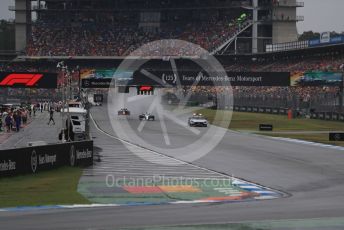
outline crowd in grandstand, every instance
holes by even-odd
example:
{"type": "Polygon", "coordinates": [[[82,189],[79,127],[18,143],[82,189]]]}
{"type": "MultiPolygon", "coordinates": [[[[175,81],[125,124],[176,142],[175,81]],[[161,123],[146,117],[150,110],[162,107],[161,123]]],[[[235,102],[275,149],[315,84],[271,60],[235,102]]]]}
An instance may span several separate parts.
{"type": "Polygon", "coordinates": [[[332,71],[336,72],[337,71],[341,72],[340,67],[344,62],[344,57],[338,57],[326,56],[322,57],[316,56],[318,57],[308,57],[301,61],[300,58],[290,59],[280,59],[275,61],[261,62],[240,62],[232,64],[225,65],[224,67],[227,71],[244,72],[291,72],[293,76],[293,74],[298,72],[311,71],[326,71],[324,72],[332,71]]]}
{"type": "Polygon", "coordinates": [[[198,53],[198,46],[208,50],[212,50],[220,45],[227,39],[231,37],[241,28],[245,26],[248,21],[245,14],[245,20],[239,23],[234,19],[213,17],[205,21],[193,21],[183,24],[170,24],[162,25],[158,28],[148,30],[139,26],[138,23],[112,22],[101,22],[80,21],[70,24],[66,24],[66,22],[57,20],[51,21],[38,21],[32,25],[32,33],[27,46],[26,53],[30,56],[120,56],[129,55],[143,45],[148,44],[131,55],[154,55],[158,56],[165,55],[179,55],[192,56],[198,53]],[[149,43],[151,42],[166,39],[176,39],[186,41],[196,45],[183,45],[181,48],[179,43],[173,42],[162,48],[161,46],[166,45],[161,43],[149,43]]]}

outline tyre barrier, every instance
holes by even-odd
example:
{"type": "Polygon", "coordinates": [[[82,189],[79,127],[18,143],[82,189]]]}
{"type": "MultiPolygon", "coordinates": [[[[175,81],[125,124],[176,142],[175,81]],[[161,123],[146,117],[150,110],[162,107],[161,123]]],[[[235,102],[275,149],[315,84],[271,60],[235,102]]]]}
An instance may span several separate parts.
{"type": "Polygon", "coordinates": [[[0,150],[0,177],[34,173],[45,170],[48,170],[64,166],[89,166],[93,165],[93,141],[82,141],[80,142],[73,142],[58,144],[12,149],[0,150]]]}
{"type": "MultiPolygon", "coordinates": [[[[262,113],[269,114],[284,115],[288,115],[288,108],[270,107],[247,106],[239,106],[235,105],[234,107],[233,105],[233,111],[242,112],[262,113]]],[[[327,120],[336,121],[343,121],[344,123],[344,114],[340,113],[332,112],[312,112],[308,114],[311,119],[327,120]]],[[[294,110],[294,116],[296,116],[297,111],[294,110]]]]}
{"type": "Polygon", "coordinates": [[[248,106],[247,106],[234,106],[233,109],[234,111],[243,112],[261,113],[267,113],[274,114],[287,115],[288,110],[287,108],[283,108],[267,107],[248,106]]]}

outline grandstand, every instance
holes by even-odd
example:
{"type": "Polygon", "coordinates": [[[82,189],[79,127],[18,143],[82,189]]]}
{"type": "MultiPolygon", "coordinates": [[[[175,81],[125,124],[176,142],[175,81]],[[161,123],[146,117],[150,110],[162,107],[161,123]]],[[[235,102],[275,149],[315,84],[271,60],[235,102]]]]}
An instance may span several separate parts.
{"type": "MultiPolygon", "coordinates": [[[[63,60],[72,68],[79,66],[81,72],[97,69],[117,69],[123,58],[142,45],[158,39],[180,39],[194,43],[214,54],[227,71],[240,72],[290,72],[292,77],[315,72],[321,75],[341,72],[339,67],[344,61],[344,36],[334,38],[323,44],[319,41],[307,41],[297,42],[296,22],[304,19],[296,14],[296,7],[303,7],[303,3],[292,0],[249,0],[187,1],[157,0],[145,1],[139,0],[93,1],[67,0],[41,1],[15,0],[15,6],[9,8],[16,11],[16,48],[21,52],[17,58],[9,62],[2,62],[1,71],[32,71],[55,72],[57,62],[63,60]],[[31,15],[36,15],[33,21],[31,15]]],[[[330,85],[299,85],[291,87],[234,87],[235,106],[262,106],[269,104],[279,108],[292,108],[309,113],[313,111],[342,112],[341,88],[338,84],[330,85]]],[[[33,98],[40,101],[48,100],[52,94],[57,101],[61,96],[60,90],[20,90],[2,89],[2,98],[20,97],[24,100],[33,98]]],[[[206,100],[216,93],[221,92],[221,88],[209,88],[195,87],[193,98],[206,100]]],[[[191,56],[196,52],[189,47],[182,49],[168,49],[166,53],[157,53],[161,56],[191,56]]],[[[179,68],[191,68],[186,60],[175,60],[179,68]]],[[[165,66],[163,59],[154,61],[155,68],[165,66]]],[[[155,47],[149,47],[153,52],[155,47]]]]}
{"type": "Polygon", "coordinates": [[[49,0],[45,1],[37,0],[15,0],[15,6],[10,6],[10,10],[14,10],[16,17],[16,51],[24,51],[27,56],[125,56],[141,45],[151,41],[162,39],[182,39],[196,44],[214,53],[257,53],[264,52],[268,44],[293,41],[297,39],[296,21],[304,20],[302,16],[296,16],[296,7],[302,7],[304,3],[293,0],[227,0],[205,1],[192,0],[188,1],[156,0],[116,0],[112,1],[104,0],[83,1],[77,0],[49,0]]]}

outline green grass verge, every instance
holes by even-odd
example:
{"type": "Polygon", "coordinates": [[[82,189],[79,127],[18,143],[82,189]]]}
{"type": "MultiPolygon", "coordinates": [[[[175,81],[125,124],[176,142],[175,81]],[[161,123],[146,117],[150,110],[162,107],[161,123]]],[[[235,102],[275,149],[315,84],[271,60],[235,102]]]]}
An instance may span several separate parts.
{"type": "MultiPolygon", "coordinates": [[[[281,115],[265,114],[255,113],[233,112],[232,120],[229,127],[223,127],[238,130],[258,131],[258,125],[264,123],[268,123],[274,125],[274,131],[323,131],[344,130],[344,122],[329,121],[310,119],[296,119],[288,120],[287,115],[281,115]]],[[[216,112],[223,113],[220,109],[219,111],[208,109],[203,109],[199,111],[208,118],[215,125],[220,122],[215,120],[214,119],[216,112]]]]}
{"type": "Polygon", "coordinates": [[[89,201],[77,192],[78,181],[82,174],[82,168],[63,167],[55,170],[41,172],[36,174],[19,176],[0,179],[0,207],[30,206],[65,204],[89,204],[89,201]]]}
{"type": "MultiPolygon", "coordinates": [[[[223,128],[228,128],[233,130],[254,132],[264,135],[291,138],[304,140],[317,142],[322,143],[344,146],[344,143],[340,142],[330,142],[328,139],[328,134],[325,133],[321,134],[303,134],[299,133],[289,134],[262,133],[258,131],[259,124],[266,123],[274,125],[274,131],[278,132],[282,132],[284,131],[288,132],[311,131],[337,131],[344,130],[344,122],[328,121],[323,120],[307,119],[300,118],[296,119],[288,120],[286,115],[263,114],[257,113],[233,112],[232,120],[229,126],[223,128]]],[[[216,120],[215,117],[216,112],[222,113],[224,112],[220,110],[202,109],[198,111],[208,118],[211,123],[218,126],[221,122],[216,120]]]]}

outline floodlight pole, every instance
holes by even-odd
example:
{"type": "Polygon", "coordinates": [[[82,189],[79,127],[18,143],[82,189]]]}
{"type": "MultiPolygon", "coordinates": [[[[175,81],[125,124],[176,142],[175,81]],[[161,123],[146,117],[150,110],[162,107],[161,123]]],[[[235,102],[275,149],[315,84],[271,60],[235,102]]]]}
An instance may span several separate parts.
{"type": "Polygon", "coordinates": [[[70,141],[70,134],[69,136],[70,130],[69,124],[70,122],[70,118],[69,105],[67,102],[67,100],[69,100],[71,96],[71,88],[70,90],[71,84],[71,76],[67,65],[65,65],[63,61],[59,62],[58,61],[57,67],[62,73],[63,77],[62,86],[63,93],[62,94],[62,112],[61,110],[62,116],[62,141],[65,141],[66,137],[65,139],[64,129],[65,131],[64,125],[65,107],[67,104],[67,133],[68,137],[67,141],[70,141]],[[66,81],[67,79],[67,83],[66,81]],[[67,93],[66,91],[67,89],[67,93]]]}
{"type": "Polygon", "coordinates": [[[66,88],[65,76],[66,72],[65,74],[65,70],[63,67],[62,71],[63,77],[63,81],[61,82],[63,82],[62,86],[63,92],[62,111],[62,122],[63,138],[63,142],[67,141],[66,140],[65,132],[64,131],[66,127],[65,126],[64,117],[65,119],[65,113],[66,97],[66,90],[65,86],[66,88]]]}
{"type": "Polygon", "coordinates": [[[81,76],[80,67],[78,66],[77,65],[76,69],[78,73],[78,94],[80,101],[81,99],[81,76]]]}
{"type": "MultiPolygon", "coordinates": [[[[68,97],[67,95],[68,100],[71,100],[71,75],[69,71],[67,66],[66,65],[67,77],[67,91],[68,97]]],[[[67,128],[68,142],[70,142],[71,141],[70,136],[70,115],[69,104],[67,100],[67,128]]]]}

